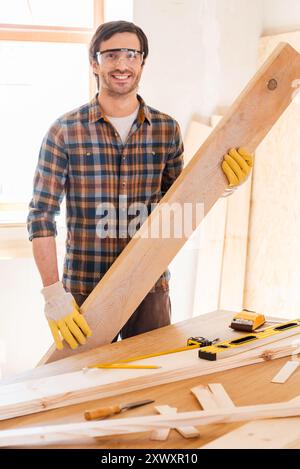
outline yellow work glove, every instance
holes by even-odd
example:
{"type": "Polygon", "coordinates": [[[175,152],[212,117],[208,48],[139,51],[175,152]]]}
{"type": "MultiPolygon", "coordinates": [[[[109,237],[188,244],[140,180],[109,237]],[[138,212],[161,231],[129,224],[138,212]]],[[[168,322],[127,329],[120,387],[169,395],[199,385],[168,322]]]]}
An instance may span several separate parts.
{"type": "Polygon", "coordinates": [[[222,164],[222,169],[227,178],[229,184],[229,188],[234,188],[245,182],[250,173],[251,169],[253,165],[253,159],[252,155],[248,153],[246,149],[242,148],[235,149],[233,148],[224,156],[222,164]]]}
{"type": "Polygon", "coordinates": [[[45,300],[45,307],[44,311],[55,342],[56,348],[60,350],[63,348],[63,339],[69,344],[72,349],[77,348],[78,344],[86,344],[86,337],[91,336],[92,332],[83,316],[80,312],[78,307],[72,294],[65,291],[62,282],[59,281],[41,290],[45,300]]]}

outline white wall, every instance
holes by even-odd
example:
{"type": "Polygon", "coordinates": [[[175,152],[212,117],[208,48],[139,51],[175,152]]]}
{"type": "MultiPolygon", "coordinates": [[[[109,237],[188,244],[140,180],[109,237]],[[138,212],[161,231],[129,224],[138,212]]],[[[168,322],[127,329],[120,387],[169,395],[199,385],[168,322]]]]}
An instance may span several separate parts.
{"type": "Polygon", "coordinates": [[[300,30],[300,0],[264,0],[263,3],[264,10],[263,13],[263,34],[266,35],[276,34],[286,32],[300,30]]]}
{"type": "Polygon", "coordinates": [[[178,119],[184,132],[193,113],[197,113],[204,117],[209,117],[219,105],[229,105],[253,72],[256,64],[258,39],[261,30],[262,16],[262,4],[260,0],[192,0],[134,0],[134,21],[144,29],[149,38],[150,52],[141,87],[141,92],[148,102],[178,119]]]}
{"type": "Polygon", "coordinates": [[[35,266],[33,259],[25,258],[20,259],[0,260],[0,275],[1,291],[0,306],[1,310],[0,331],[0,337],[6,357],[5,363],[1,364],[3,376],[12,374],[35,366],[52,343],[50,330],[47,324],[43,311],[43,300],[40,291],[42,287],[38,272],[35,266]]]}

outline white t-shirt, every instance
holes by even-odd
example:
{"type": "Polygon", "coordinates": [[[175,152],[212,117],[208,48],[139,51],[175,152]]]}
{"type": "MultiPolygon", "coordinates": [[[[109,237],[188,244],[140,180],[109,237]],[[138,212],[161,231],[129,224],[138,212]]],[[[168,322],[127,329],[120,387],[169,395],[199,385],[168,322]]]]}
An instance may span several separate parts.
{"type": "Polygon", "coordinates": [[[133,113],[128,116],[122,117],[116,117],[106,116],[118,132],[121,138],[123,143],[125,143],[129,134],[130,131],[133,123],[137,116],[138,115],[139,107],[137,107],[137,108],[133,113]]]}

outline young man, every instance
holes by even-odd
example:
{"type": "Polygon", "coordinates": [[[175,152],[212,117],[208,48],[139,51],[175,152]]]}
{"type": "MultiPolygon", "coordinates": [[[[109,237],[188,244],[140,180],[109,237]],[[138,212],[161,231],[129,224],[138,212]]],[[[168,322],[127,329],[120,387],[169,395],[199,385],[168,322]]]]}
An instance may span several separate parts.
{"type": "MultiPolygon", "coordinates": [[[[45,312],[57,349],[63,348],[63,339],[74,349],[80,344],[84,344],[92,332],[79,310],[80,306],[130,240],[127,227],[135,214],[126,208],[143,204],[149,215],[152,205],[160,200],[181,172],[183,165],[183,146],[179,126],[174,119],[148,106],[137,93],[139,83],[148,53],[148,41],[142,30],[131,22],[119,21],[102,24],[96,31],[91,41],[89,52],[90,62],[100,90],[91,102],[62,116],[51,126],[42,143],[34,181],[34,191],[28,218],[29,237],[33,244],[33,254],[44,285],[42,291],[45,301],[45,312]],[[55,218],[64,194],[66,195],[67,220],[67,236],[63,278],[60,283],[58,271],[55,238],[56,233],[55,218]]],[[[121,339],[170,324],[170,304],[168,288],[168,272],[164,272],[120,332],[121,339]]],[[[252,165],[252,157],[242,150],[231,150],[221,165],[231,186],[238,185],[246,179],[252,165]]]]}

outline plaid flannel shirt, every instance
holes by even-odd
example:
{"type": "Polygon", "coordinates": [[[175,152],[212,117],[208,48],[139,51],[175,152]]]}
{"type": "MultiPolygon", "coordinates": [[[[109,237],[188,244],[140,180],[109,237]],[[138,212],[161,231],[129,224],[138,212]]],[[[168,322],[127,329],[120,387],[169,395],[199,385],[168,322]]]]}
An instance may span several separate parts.
{"type": "MultiPolygon", "coordinates": [[[[126,199],[127,206],[136,202],[146,204],[150,213],[151,205],[159,201],[181,172],[183,165],[183,146],[178,123],[170,117],[146,105],[139,95],[140,108],[125,144],[102,111],[96,94],[90,102],[64,115],[55,121],[45,136],[42,143],[34,179],[34,189],[27,221],[29,238],[54,236],[57,234],[55,216],[59,213],[61,200],[66,196],[66,217],[67,229],[66,252],[64,264],[63,281],[66,290],[74,293],[89,294],[124,248],[131,238],[120,232],[120,220],[109,220],[116,229],[117,236],[109,236],[102,238],[97,235],[97,224],[101,218],[98,207],[102,204],[113,204],[117,211],[126,199]]],[[[167,281],[167,272],[158,281],[167,281]]],[[[129,224],[132,217],[126,213],[126,219],[129,224]]]]}

